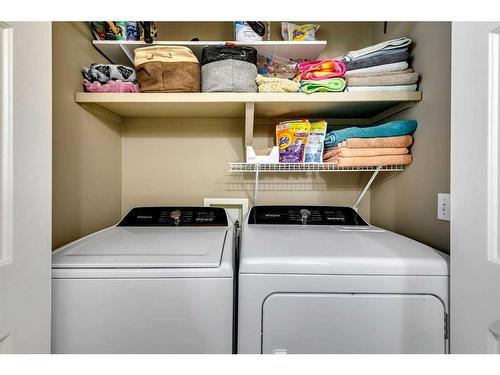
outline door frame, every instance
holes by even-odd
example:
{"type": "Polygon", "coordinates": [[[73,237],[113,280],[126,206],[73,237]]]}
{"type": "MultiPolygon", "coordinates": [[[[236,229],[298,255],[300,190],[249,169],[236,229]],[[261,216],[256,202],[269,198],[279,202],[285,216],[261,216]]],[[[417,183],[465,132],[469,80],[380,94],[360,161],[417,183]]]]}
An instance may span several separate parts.
{"type": "Polygon", "coordinates": [[[0,266],[11,262],[12,256],[11,252],[13,239],[12,233],[13,213],[13,108],[13,104],[12,100],[13,94],[13,28],[4,22],[0,22],[0,102],[1,108],[0,131],[0,223],[0,266]]]}

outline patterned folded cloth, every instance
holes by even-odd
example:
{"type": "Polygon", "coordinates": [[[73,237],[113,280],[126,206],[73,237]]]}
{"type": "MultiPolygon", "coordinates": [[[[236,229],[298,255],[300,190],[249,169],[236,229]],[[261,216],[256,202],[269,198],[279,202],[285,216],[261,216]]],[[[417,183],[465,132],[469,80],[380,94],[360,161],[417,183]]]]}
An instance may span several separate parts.
{"type": "Polygon", "coordinates": [[[337,77],[343,77],[346,71],[346,65],[342,61],[333,59],[323,59],[325,60],[309,61],[303,62],[299,64],[299,71],[296,79],[303,80],[320,80],[332,78],[337,77]]]}
{"type": "Polygon", "coordinates": [[[134,68],[122,65],[110,64],[92,64],[90,68],[82,67],[82,74],[84,78],[91,82],[97,81],[103,84],[111,80],[119,80],[123,82],[136,82],[136,74],[134,68]]]}
{"type": "Polygon", "coordinates": [[[323,159],[328,159],[334,157],[366,157],[373,156],[396,155],[403,155],[409,153],[409,149],[405,147],[395,148],[358,148],[338,147],[334,147],[324,151],[323,159]]]}
{"type": "Polygon", "coordinates": [[[412,135],[415,131],[417,127],[417,120],[395,120],[384,124],[367,127],[350,127],[338,130],[333,130],[327,133],[325,140],[325,146],[328,148],[334,147],[339,143],[350,138],[366,138],[389,137],[407,135],[412,135]]]}
{"type": "Polygon", "coordinates": [[[392,54],[381,55],[373,57],[350,61],[346,62],[346,66],[348,71],[380,65],[399,62],[408,60],[410,54],[406,51],[402,51],[404,52],[400,52],[392,54]]]}
{"type": "Polygon", "coordinates": [[[317,92],[341,92],[346,88],[346,83],[344,79],[340,78],[329,78],[331,79],[317,80],[309,80],[301,81],[300,91],[309,94],[317,92]]]}
{"type": "Polygon", "coordinates": [[[360,157],[334,157],[324,160],[325,163],[332,163],[336,164],[340,167],[365,167],[372,166],[395,165],[406,165],[411,164],[412,160],[412,155],[408,154],[403,155],[388,155],[382,156],[360,157]]]}
{"type": "Polygon", "coordinates": [[[401,92],[412,92],[417,90],[417,84],[412,84],[410,85],[400,85],[388,86],[384,85],[382,86],[361,86],[347,87],[346,91],[351,92],[385,92],[389,91],[394,92],[394,91],[401,92]]]}
{"type": "Polygon", "coordinates": [[[141,91],[137,83],[129,82],[123,82],[119,80],[108,81],[107,83],[103,84],[97,81],[91,82],[85,79],[84,82],[84,88],[86,92],[105,93],[137,93],[141,91]]]}
{"type": "Polygon", "coordinates": [[[402,136],[387,137],[373,138],[349,138],[337,144],[337,148],[405,148],[411,146],[413,142],[413,137],[410,135],[406,135],[402,136]]]}
{"type": "Polygon", "coordinates": [[[408,69],[403,71],[397,72],[388,72],[361,74],[356,74],[350,75],[346,78],[347,82],[347,86],[351,87],[358,86],[383,86],[404,85],[408,85],[416,83],[418,81],[419,75],[411,69],[408,69]]]}
{"type": "Polygon", "coordinates": [[[272,77],[265,77],[261,75],[257,75],[255,79],[258,86],[258,91],[262,93],[279,93],[294,92],[298,92],[301,84],[297,81],[284,78],[272,77]]]}

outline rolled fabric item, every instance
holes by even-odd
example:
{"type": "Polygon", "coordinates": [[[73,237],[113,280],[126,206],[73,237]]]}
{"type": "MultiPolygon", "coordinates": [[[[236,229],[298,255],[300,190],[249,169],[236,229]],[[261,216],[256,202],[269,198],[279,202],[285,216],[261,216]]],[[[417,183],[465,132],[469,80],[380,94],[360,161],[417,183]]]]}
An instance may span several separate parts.
{"type": "Polygon", "coordinates": [[[385,86],[404,85],[408,85],[413,84],[417,82],[419,77],[418,73],[412,71],[408,72],[410,69],[400,72],[377,73],[371,74],[367,74],[353,75],[346,78],[347,84],[348,87],[365,86],[385,86]]]}
{"type": "Polygon", "coordinates": [[[332,163],[337,165],[340,167],[364,167],[373,166],[396,165],[407,165],[411,164],[413,159],[411,154],[407,154],[403,155],[388,155],[382,156],[360,157],[341,157],[337,156],[324,160],[324,163],[332,163]]]}
{"type": "Polygon", "coordinates": [[[409,65],[406,61],[401,61],[403,62],[399,62],[374,66],[366,68],[358,69],[352,71],[348,71],[345,73],[345,77],[349,77],[353,74],[378,73],[383,72],[392,72],[403,71],[407,69],[409,65]]]}
{"type": "Polygon", "coordinates": [[[407,148],[413,144],[413,137],[410,135],[406,135],[402,136],[387,137],[373,138],[350,138],[343,141],[339,143],[336,147],[349,148],[407,148]]]}
{"type": "Polygon", "coordinates": [[[139,93],[140,89],[138,84],[133,82],[123,82],[119,80],[111,80],[104,84],[101,84],[99,81],[91,82],[88,80],[84,79],[84,88],[86,92],[109,93],[139,93]]]}
{"type": "Polygon", "coordinates": [[[408,60],[409,56],[409,52],[405,51],[403,52],[395,53],[393,54],[381,55],[373,57],[350,61],[346,62],[347,71],[357,70],[362,68],[366,68],[374,66],[387,64],[399,62],[408,60]]]}
{"type": "Polygon", "coordinates": [[[257,75],[255,79],[258,86],[258,91],[264,93],[279,93],[294,92],[298,92],[301,84],[297,81],[284,78],[272,77],[265,77],[261,75],[257,75]]]}
{"type": "Polygon", "coordinates": [[[298,65],[299,71],[297,75],[296,79],[303,80],[320,80],[338,77],[343,77],[346,71],[346,66],[342,61],[333,59],[322,59],[324,60],[311,61],[307,61],[303,62],[298,65]]]}
{"type": "Polygon", "coordinates": [[[417,84],[412,84],[410,85],[400,85],[388,86],[384,85],[382,86],[355,86],[347,87],[346,91],[351,92],[384,92],[390,91],[395,92],[393,91],[402,92],[412,92],[417,90],[417,84]]]}
{"type": "Polygon", "coordinates": [[[90,68],[84,67],[82,69],[82,74],[84,78],[91,82],[97,81],[103,84],[111,80],[119,80],[123,82],[136,82],[136,73],[134,68],[122,65],[110,64],[91,64],[90,68]]]}
{"type": "Polygon", "coordinates": [[[301,81],[300,92],[305,92],[303,93],[309,94],[317,92],[341,92],[345,89],[346,85],[346,81],[342,78],[329,78],[331,79],[319,80],[309,80],[301,81]]]}
{"type": "Polygon", "coordinates": [[[395,148],[359,148],[337,147],[337,146],[327,150],[323,154],[323,158],[326,159],[333,157],[364,157],[373,156],[396,155],[401,155],[409,153],[409,149],[405,147],[395,148]]]}
{"type": "Polygon", "coordinates": [[[343,55],[342,58],[343,61],[350,61],[361,58],[370,54],[378,51],[396,49],[400,48],[407,47],[411,44],[411,39],[404,37],[399,38],[386,41],[370,46],[358,50],[350,51],[343,55]]]}
{"type": "Polygon", "coordinates": [[[384,124],[367,127],[351,127],[339,130],[335,130],[328,132],[325,138],[325,147],[330,148],[335,146],[339,143],[350,138],[364,138],[387,137],[406,135],[412,135],[415,131],[417,127],[417,120],[396,120],[384,124]]]}

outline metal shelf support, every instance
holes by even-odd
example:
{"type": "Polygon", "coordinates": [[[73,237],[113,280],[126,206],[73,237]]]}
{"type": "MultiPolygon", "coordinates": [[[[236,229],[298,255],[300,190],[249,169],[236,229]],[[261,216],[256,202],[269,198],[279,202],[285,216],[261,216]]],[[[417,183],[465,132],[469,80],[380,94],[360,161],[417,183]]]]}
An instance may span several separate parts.
{"type": "Polygon", "coordinates": [[[382,166],[379,166],[374,172],[370,178],[366,185],[358,197],[358,198],[353,206],[353,209],[357,211],[360,203],[376,177],[382,168],[382,166]]]}
{"type": "Polygon", "coordinates": [[[254,197],[253,204],[256,205],[257,203],[258,190],[259,178],[259,167],[257,164],[255,171],[255,180],[254,193],[254,197]]]}

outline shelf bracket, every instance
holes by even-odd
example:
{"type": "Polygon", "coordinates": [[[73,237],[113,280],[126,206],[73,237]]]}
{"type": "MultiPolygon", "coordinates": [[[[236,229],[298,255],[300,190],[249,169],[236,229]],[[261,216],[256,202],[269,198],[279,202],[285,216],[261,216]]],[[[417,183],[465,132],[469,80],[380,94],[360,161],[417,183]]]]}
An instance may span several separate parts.
{"type": "Polygon", "coordinates": [[[132,64],[134,64],[134,53],[129,50],[125,44],[121,43],[120,42],[120,47],[124,54],[125,54],[132,64]]]}
{"type": "Polygon", "coordinates": [[[258,186],[259,182],[259,164],[256,164],[255,173],[255,177],[254,194],[253,205],[257,205],[258,186]]]}
{"type": "Polygon", "coordinates": [[[403,111],[410,108],[415,105],[416,101],[409,101],[407,102],[403,102],[396,105],[376,115],[369,119],[368,124],[368,125],[372,125],[382,121],[403,111]]]}
{"type": "Polygon", "coordinates": [[[377,168],[372,175],[364,188],[358,197],[358,198],[353,206],[353,208],[356,212],[358,209],[358,207],[360,203],[376,177],[382,168],[382,166],[378,166],[377,168]]]}
{"type": "Polygon", "coordinates": [[[246,150],[246,146],[253,146],[253,139],[254,123],[254,119],[255,103],[253,102],[246,102],[245,105],[245,148],[246,150]]]}

